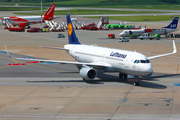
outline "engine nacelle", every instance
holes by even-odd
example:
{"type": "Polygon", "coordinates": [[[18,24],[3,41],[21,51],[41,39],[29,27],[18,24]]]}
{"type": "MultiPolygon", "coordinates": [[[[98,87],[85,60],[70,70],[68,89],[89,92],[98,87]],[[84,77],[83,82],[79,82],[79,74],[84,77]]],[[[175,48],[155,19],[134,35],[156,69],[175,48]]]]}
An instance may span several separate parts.
{"type": "Polygon", "coordinates": [[[81,77],[82,77],[86,80],[93,80],[96,76],[96,71],[94,69],[87,66],[81,68],[79,74],[80,72],[81,77]]]}
{"type": "Polygon", "coordinates": [[[19,23],[19,27],[22,28],[26,27],[26,23],[19,23]]]}

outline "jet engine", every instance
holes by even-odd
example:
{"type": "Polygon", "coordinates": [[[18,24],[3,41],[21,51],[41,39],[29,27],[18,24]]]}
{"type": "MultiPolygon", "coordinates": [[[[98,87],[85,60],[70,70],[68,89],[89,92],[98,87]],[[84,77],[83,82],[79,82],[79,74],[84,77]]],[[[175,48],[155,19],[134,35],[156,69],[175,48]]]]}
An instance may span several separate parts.
{"type": "Polygon", "coordinates": [[[88,80],[93,80],[96,76],[96,72],[93,68],[86,66],[81,68],[79,74],[80,72],[81,77],[83,77],[83,79],[88,80]]]}
{"type": "Polygon", "coordinates": [[[19,23],[19,27],[23,28],[26,27],[26,23],[19,23]]]}

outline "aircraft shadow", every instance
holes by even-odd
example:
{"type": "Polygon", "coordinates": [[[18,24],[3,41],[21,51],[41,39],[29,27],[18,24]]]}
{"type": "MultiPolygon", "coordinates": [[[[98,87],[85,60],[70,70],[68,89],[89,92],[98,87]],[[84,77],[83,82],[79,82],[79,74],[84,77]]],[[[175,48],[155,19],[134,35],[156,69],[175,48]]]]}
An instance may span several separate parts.
{"type": "MultiPolygon", "coordinates": [[[[135,79],[132,77],[131,77],[127,79],[119,79],[117,75],[106,74],[102,73],[98,73],[97,78],[99,79],[91,80],[87,80],[85,81],[81,79],[79,80],[59,80],[43,81],[26,81],[29,82],[46,82],[48,83],[55,82],[62,83],[60,82],[69,83],[73,83],[71,82],[80,83],[86,83],[91,85],[92,83],[92,85],[95,84],[93,85],[104,84],[110,82],[119,83],[123,83],[128,84],[133,86],[135,79]]],[[[140,77],[139,79],[140,85],[139,87],[151,88],[156,89],[166,89],[167,87],[167,86],[156,83],[149,82],[152,81],[160,81],[156,78],[172,77],[179,77],[180,75],[180,74],[166,74],[160,73],[156,73],[151,76],[145,77],[140,77]]],[[[77,72],[70,72],[73,73],[79,73],[77,72]]],[[[66,75],[66,72],[62,72],[65,73],[66,75]]]]}

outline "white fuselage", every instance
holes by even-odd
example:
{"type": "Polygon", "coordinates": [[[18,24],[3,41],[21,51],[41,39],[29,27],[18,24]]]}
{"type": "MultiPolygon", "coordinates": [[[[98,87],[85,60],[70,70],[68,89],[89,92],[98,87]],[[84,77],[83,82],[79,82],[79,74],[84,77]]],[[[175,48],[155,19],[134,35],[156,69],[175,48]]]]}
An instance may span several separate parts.
{"type": "MultiPolygon", "coordinates": [[[[15,17],[3,17],[3,23],[5,23],[5,19],[8,19],[10,23],[14,25],[18,25],[20,23],[27,23],[31,24],[34,23],[32,24],[41,23],[41,16],[17,16],[15,17]]],[[[45,21],[43,20],[44,18],[44,14],[42,17],[42,21],[45,21]]]]}
{"type": "Polygon", "coordinates": [[[122,73],[127,74],[138,76],[147,76],[152,74],[153,70],[152,71],[152,66],[147,57],[142,54],[135,52],[123,50],[107,48],[103,47],[92,46],[88,45],[80,45],[68,44],[64,46],[65,49],[69,49],[69,54],[76,60],[80,62],[93,63],[103,63],[108,65],[108,67],[104,69],[104,72],[118,72],[122,73]],[[139,63],[134,63],[135,61],[139,61],[139,63]],[[147,62],[148,60],[148,64],[147,62]]]}
{"type": "MultiPolygon", "coordinates": [[[[130,36],[130,31],[131,31],[132,34],[134,35],[138,35],[139,36],[143,34],[144,32],[145,34],[145,29],[137,29],[139,30],[125,30],[119,34],[121,37],[129,37],[130,36]]],[[[171,29],[162,28],[158,29],[148,29],[152,31],[148,32],[148,33],[152,35],[156,34],[165,35],[165,33],[169,33],[179,30],[177,29],[171,29]]]]}

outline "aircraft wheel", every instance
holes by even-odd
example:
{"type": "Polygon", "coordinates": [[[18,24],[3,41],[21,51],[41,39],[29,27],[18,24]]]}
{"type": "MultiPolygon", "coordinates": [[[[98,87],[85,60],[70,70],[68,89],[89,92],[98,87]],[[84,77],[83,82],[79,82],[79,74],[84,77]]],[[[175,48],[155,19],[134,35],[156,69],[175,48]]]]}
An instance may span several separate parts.
{"type": "Polygon", "coordinates": [[[126,73],[125,75],[124,73],[124,77],[126,80],[128,75],[126,73]]]}
{"type": "Polygon", "coordinates": [[[134,81],[134,86],[139,86],[139,82],[137,80],[135,83],[134,81]]]}
{"type": "Polygon", "coordinates": [[[122,79],[124,75],[121,73],[119,73],[119,78],[122,79]]]}

